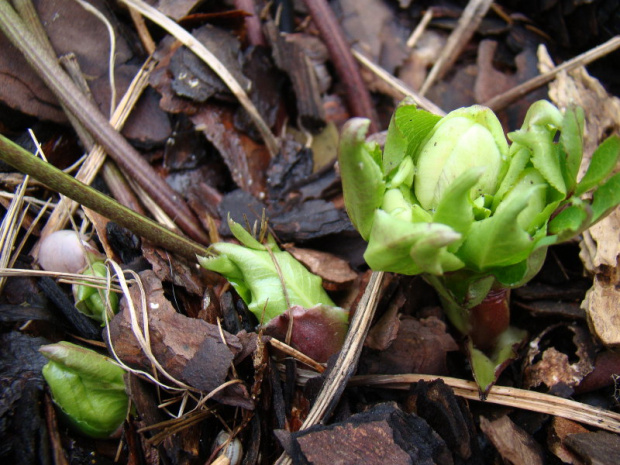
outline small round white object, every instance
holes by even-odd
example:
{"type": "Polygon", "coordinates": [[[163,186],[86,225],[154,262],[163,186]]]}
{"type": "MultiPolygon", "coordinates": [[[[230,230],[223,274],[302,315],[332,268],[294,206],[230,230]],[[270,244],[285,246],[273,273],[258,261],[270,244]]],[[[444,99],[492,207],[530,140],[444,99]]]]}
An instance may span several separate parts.
{"type": "Polygon", "coordinates": [[[97,253],[91,245],[80,237],[78,233],[72,230],[59,230],[49,235],[42,240],[39,251],[38,261],[41,268],[46,271],[70,273],[79,273],[85,268],[88,262],[87,253],[97,253]]]}
{"type": "MultiPolygon", "coordinates": [[[[240,465],[243,455],[243,448],[240,440],[235,437],[220,451],[219,456],[225,456],[229,461],[230,465],[240,465]]],[[[227,431],[223,430],[218,435],[215,440],[214,446],[218,447],[224,444],[229,440],[230,436],[227,431]]]]}

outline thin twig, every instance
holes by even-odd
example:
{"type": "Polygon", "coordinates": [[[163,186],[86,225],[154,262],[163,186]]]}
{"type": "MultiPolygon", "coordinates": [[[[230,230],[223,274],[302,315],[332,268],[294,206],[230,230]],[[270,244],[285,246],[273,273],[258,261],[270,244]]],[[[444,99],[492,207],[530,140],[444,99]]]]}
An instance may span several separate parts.
{"type": "Polygon", "coordinates": [[[105,216],[109,219],[156,244],[161,246],[173,252],[194,260],[196,255],[204,255],[208,253],[205,247],[185,237],[178,235],[150,219],[136,213],[96,190],[81,183],[52,165],[34,156],[24,149],[6,138],[0,134],[0,159],[17,169],[38,179],[49,188],[69,197],[83,205],[105,216]]]}
{"type": "Polygon", "coordinates": [[[326,0],[303,0],[329,51],[331,59],[337,72],[347,91],[347,100],[352,113],[356,116],[368,118],[371,122],[370,131],[375,132],[379,130],[379,126],[370,95],[351,52],[350,46],[345,39],[344,34],[337,22],[331,9],[326,0]]]}
{"type": "Polygon", "coordinates": [[[570,71],[579,67],[584,66],[607,55],[620,47],[620,36],[615,36],[602,44],[569,60],[549,71],[533,78],[501,94],[490,99],[482,104],[497,112],[536,89],[546,84],[554,79],[556,75],[564,71],[570,71]]]}
{"type": "Polygon", "coordinates": [[[450,35],[446,44],[442,50],[439,57],[432,68],[420,90],[420,94],[424,95],[437,80],[440,79],[456,60],[475,32],[491,5],[493,0],[470,0],[463,12],[456,28],[450,35]]]}
{"type": "Polygon", "coordinates": [[[115,67],[116,43],[116,38],[114,30],[110,22],[99,10],[89,3],[83,0],[74,0],[79,4],[87,11],[93,15],[103,23],[107,30],[110,42],[110,49],[108,63],[108,68],[110,91],[110,105],[109,116],[112,117],[116,106],[116,92],[115,75],[114,71],[115,67]]]}
{"type": "Polygon", "coordinates": [[[212,69],[222,80],[229,88],[245,109],[253,121],[261,135],[271,155],[274,156],[278,153],[278,145],[276,140],[268,126],[263,119],[243,88],[234,77],[215,55],[186,30],[156,9],[147,4],[141,0],[120,0],[127,5],[136,10],[146,17],[160,26],[173,36],[194,53],[212,69]]]}
{"type": "MultiPolygon", "coordinates": [[[[8,208],[0,226],[0,268],[6,268],[11,259],[11,255],[16,241],[18,232],[24,219],[27,209],[23,210],[24,200],[24,194],[28,185],[28,177],[26,177],[23,182],[18,188],[8,208]]],[[[5,282],[5,277],[0,276],[0,293],[2,292],[5,282]]]]}
{"type": "Polygon", "coordinates": [[[249,43],[255,46],[266,46],[266,41],[262,32],[260,19],[256,11],[255,0],[235,0],[234,4],[237,9],[244,10],[251,15],[245,18],[244,17],[245,29],[246,29],[249,43]]]}
{"type": "Polygon", "coordinates": [[[130,15],[142,44],[148,55],[152,55],[156,50],[156,45],[149,31],[145,21],[143,17],[136,11],[130,8],[130,15]]]}
{"type": "MultiPolygon", "coordinates": [[[[485,401],[492,403],[558,416],[618,433],[620,433],[620,414],[574,401],[547,394],[526,390],[494,385],[490,390],[485,401]]],[[[430,381],[441,379],[454,390],[455,394],[471,400],[480,400],[479,386],[474,382],[455,378],[432,375],[410,374],[400,375],[367,375],[353,377],[349,384],[353,386],[379,386],[395,389],[409,389],[410,384],[422,381],[430,381]]]]}
{"type": "MultiPolygon", "coordinates": [[[[120,130],[126,121],[131,111],[137,102],[139,97],[148,84],[148,79],[153,68],[154,68],[155,62],[149,58],[138,72],[130,84],[125,94],[119,103],[110,121],[114,128],[120,130]]],[[[67,223],[70,216],[75,212],[79,205],[77,202],[62,196],[56,207],[52,212],[41,234],[41,239],[55,231],[63,228],[67,223]]],[[[90,185],[104,163],[106,158],[104,149],[101,145],[97,144],[90,151],[75,177],[78,180],[86,184],[90,185]]],[[[37,249],[35,248],[32,253],[36,255],[37,249]]],[[[143,212],[135,210],[139,213],[143,212]]]]}
{"type": "MultiPolygon", "coordinates": [[[[371,324],[380,295],[381,284],[384,276],[384,272],[373,272],[355,313],[353,317],[343,346],[333,367],[328,373],[321,390],[313,406],[300,429],[306,429],[325,420],[330,416],[356,367],[367,334],[371,324]]],[[[287,455],[283,454],[276,463],[282,465],[292,463],[287,455]]]]}
{"type": "Polygon", "coordinates": [[[208,243],[208,237],[193,213],[182,199],[163,181],[152,167],[109,123],[96,107],[84,97],[76,86],[56,62],[40,49],[38,42],[30,32],[8,2],[2,1],[0,5],[0,29],[21,52],[47,85],[65,105],[80,121],[118,164],[135,178],[145,190],[170,215],[175,218],[175,222],[191,237],[201,242],[208,243]]]}
{"type": "Polygon", "coordinates": [[[287,344],[275,338],[271,338],[269,341],[270,345],[284,353],[304,364],[310,367],[319,373],[323,373],[325,371],[325,367],[311,358],[287,344]]]}
{"type": "Polygon", "coordinates": [[[424,14],[422,18],[414,30],[409,38],[406,43],[407,47],[414,48],[417,42],[422,35],[429,23],[432,19],[433,15],[433,8],[428,8],[424,14]]]}
{"type": "Polygon", "coordinates": [[[445,116],[446,112],[432,102],[428,99],[422,96],[402,81],[391,74],[389,72],[373,62],[362,53],[352,48],[352,53],[359,62],[381,79],[393,89],[398,94],[398,98],[410,97],[419,107],[438,115],[445,116]]]}

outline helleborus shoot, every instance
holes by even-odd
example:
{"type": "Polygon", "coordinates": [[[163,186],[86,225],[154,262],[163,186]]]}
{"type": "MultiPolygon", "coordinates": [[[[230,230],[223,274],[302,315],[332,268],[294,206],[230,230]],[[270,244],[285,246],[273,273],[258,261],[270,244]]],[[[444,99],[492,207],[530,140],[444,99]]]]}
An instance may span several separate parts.
{"type": "MultiPolygon", "coordinates": [[[[86,284],[74,284],[72,288],[76,307],[83,314],[100,322],[104,326],[118,309],[118,305],[119,299],[116,293],[102,289],[86,284]],[[108,307],[113,315],[106,315],[106,314],[108,307]]],[[[96,276],[105,278],[108,272],[107,268],[103,262],[94,262],[86,267],[82,274],[86,276],[96,276]]]]}
{"type": "Polygon", "coordinates": [[[279,248],[270,235],[264,244],[257,240],[240,225],[229,219],[229,227],[240,244],[220,242],[210,246],[211,255],[197,258],[200,264],[206,269],[223,275],[231,284],[260,323],[264,325],[268,334],[272,328],[274,337],[280,336],[283,321],[288,321],[289,310],[294,319],[292,341],[308,340],[305,344],[297,344],[297,349],[302,350],[309,344],[329,348],[328,352],[322,351],[318,352],[321,356],[319,362],[324,362],[341,347],[348,327],[348,312],[336,306],[323,288],[321,278],[308,270],[289,253],[279,248]]]}
{"type": "Polygon", "coordinates": [[[336,307],[323,288],[321,278],[311,273],[289,253],[280,249],[270,236],[264,245],[258,241],[240,225],[229,219],[229,224],[232,232],[242,245],[221,242],[211,245],[212,256],[198,257],[199,264],[209,270],[222,274],[231,284],[259,321],[267,322],[283,313],[291,306],[297,305],[306,308],[320,304],[336,307]]]}
{"type": "Polygon", "coordinates": [[[49,386],[54,401],[69,422],[81,433],[96,438],[107,438],[117,431],[122,424],[127,414],[129,402],[123,378],[125,372],[109,358],[91,350],[66,342],[42,346],[40,352],[50,360],[43,368],[43,375],[49,386]]]}
{"type": "Polygon", "coordinates": [[[396,109],[391,121],[382,154],[377,144],[365,142],[368,122],[356,117],[343,127],[339,157],[345,204],[354,225],[368,244],[364,257],[373,270],[424,276],[437,290],[448,317],[457,329],[469,338],[473,372],[483,391],[489,388],[503,366],[515,355],[513,349],[523,340],[523,333],[506,325],[495,325],[496,335],[480,337],[481,331],[472,329],[474,308],[480,305],[490,292],[524,285],[540,270],[549,246],[575,236],[606,215],[620,203],[620,174],[611,175],[620,155],[620,138],[612,135],[594,153],[588,170],[579,182],[577,176],[583,153],[584,114],[580,108],[569,108],[563,113],[547,101],[538,101],[531,106],[520,129],[505,135],[500,122],[490,109],[477,105],[456,110],[442,118],[418,109],[407,100],[396,109]]]}

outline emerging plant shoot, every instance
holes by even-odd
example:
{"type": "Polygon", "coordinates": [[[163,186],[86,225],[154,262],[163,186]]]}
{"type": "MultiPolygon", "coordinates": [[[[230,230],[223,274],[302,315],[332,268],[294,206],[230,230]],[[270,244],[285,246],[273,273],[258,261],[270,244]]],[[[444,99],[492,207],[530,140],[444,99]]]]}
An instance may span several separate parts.
{"type": "Polygon", "coordinates": [[[620,203],[620,175],[611,173],[620,155],[620,138],[613,136],[603,142],[593,155],[588,171],[578,183],[577,176],[582,157],[584,116],[580,108],[569,108],[563,113],[547,101],[536,102],[529,109],[522,128],[505,136],[499,120],[490,109],[478,105],[455,110],[442,118],[422,110],[405,100],[396,110],[389,127],[384,149],[365,141],[369,121],[357,118],[348,122],[343,129],[339,158],[346,208],[353,223],[368,244],[364,257],[373,270],[423,276],[438,292],[449,320],[465,337],[475,378],[483,393],[488,390],[504,367],[515,355],[514,350],[524,339],[525,332],[509,326],[508,290],[526,283],[540,270],[549,246],[573,237],[601,219],[620,203]]]}

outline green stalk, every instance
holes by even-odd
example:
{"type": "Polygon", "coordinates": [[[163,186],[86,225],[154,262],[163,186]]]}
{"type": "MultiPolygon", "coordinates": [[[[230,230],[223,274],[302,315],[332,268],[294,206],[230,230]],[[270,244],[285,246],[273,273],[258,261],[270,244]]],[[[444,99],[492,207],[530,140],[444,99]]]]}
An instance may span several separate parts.
{"type": "Polygon", "coordinates": [[[179,235],[152,220],[133,211],[100,192],[82,183],[50,164],[40,159],[0,134],[0,159],[18,170],[35,178],[50,189],[68,197],[86,207],[91,209],[135,233],[151,242],[168,250],[192,260],[196,260],[196,255],[203,256],[207,255],[207,248],[185,237],[179,235]]]}

